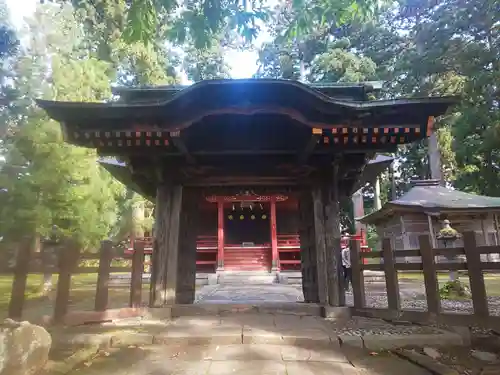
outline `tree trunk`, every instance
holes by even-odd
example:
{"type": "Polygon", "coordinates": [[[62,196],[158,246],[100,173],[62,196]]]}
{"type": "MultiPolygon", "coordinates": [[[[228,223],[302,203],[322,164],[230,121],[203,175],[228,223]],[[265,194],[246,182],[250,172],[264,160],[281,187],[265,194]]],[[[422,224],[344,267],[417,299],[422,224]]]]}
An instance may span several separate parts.
{"type": "Polygon", "coordinates": [[[143,201],[139,201],[134,203],[131,210],[132,220],[131,219],[132,233],[134,238],[144,238],[144,229],[145,209],[143,201]]]}
{"type": "MultiPolygon", "coordinates": [[[[36,253],[40,256],[42,267],[45,269],[53,265],[53,257],[52,255],[55,250],[47,245],[42,245],[40,234],[36,234],[33,238],[33,245],[32,253],[36,253]]],[[[42,296],[47,296],[51,292],[53,288],[52,277],[53,276],[51,272],[46,272],[44,271],[42,275],[40,290],[42,296]]]]}

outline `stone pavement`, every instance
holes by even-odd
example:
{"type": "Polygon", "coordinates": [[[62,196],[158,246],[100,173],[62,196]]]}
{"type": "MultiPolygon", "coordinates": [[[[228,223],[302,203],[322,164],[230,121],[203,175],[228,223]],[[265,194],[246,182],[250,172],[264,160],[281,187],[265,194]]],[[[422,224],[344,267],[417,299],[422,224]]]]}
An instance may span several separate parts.
{"type": "Polygon", "coordinates": [[[173,374],[186,375],[224,375],[228,374],[283,375],[376,375],[431,375],[427,371],[388,353],[384,353],[374,356],[362,351],[343,351],[337,344],[328,349],[305,348],[298,346],[265,345],[187,346],[177,345],[142,347],[144,348],[131,347],[108,351],[106,354],[94,360],[93,364],[73,371],[70,375],[169,375],[173,374]]]}
{"type": "MultiPolygon", "coordinates": [[[[82,368],[68,373],[72,375],[104,375],[111,372],[115,375],[206,374],[226,374],[240,372],[244,374],[333,374],[428,375],[426,371],[400,358],[382,350],[412,344],[434,344],[439,345],[461,342],[459,335],[428,327],[412,326],[394,326],[386,322],[360,318],[338,321],[329,321],[316,316],[271,313],[233,312],[229,311],[218,315],[186,316],[169,321],[157,321],[133,319],[97,326],[75,327],[64,331],[65,335],[53,334],[55,346],[63,348],[77,344],[86,343],[94,348],[91,354],[95,358],[82,368]]],[[[68,374],[53,367],[55,374],[68,374]]]]}

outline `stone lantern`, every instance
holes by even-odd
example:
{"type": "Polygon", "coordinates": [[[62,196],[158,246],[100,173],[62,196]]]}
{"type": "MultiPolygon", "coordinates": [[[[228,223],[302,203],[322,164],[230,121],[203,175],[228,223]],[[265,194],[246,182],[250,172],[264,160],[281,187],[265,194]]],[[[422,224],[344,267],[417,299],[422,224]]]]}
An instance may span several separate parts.
{"type": "MultiPolygon", "coordinates": [[[[455,243],[461,236],[455,229],[451,227],[450,221],[446,219],[442,224],[442,229],[437,233],[436,239],[442,243],[444,248],[450,247],[450,248],[454,247],[455,243]]],[[[454,281],[458,279],[456,271],[450,271],[449,275],[450,281],[454,281]]],[[[457,259],[455,255],[447,255],[446,257],[449,263],[455,263],[457,259]]]]}

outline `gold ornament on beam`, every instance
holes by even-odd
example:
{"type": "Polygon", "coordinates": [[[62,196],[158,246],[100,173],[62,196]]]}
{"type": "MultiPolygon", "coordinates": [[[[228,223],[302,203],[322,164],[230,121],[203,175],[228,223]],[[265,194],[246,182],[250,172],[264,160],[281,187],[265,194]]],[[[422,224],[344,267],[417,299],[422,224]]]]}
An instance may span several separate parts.
{"type": "Polygon", "coordinates": [[[228,215],[228,219],[231,220],[233,220],[233,215],[228,215]]]}
{"type": "Polygon", "coordinates": [[[255,220],[256,216],[255,218],[255,215],[251,215],[251,220],[255,220]]]}
{"type": "Polygon", "coordinates": [[[240,217],[240,220],[244,220],[244,215],[240,215],[239,219],[240,217]]]}
{"type": "Polygon", "coordinates": [[[262,217],[263,220],[267,219],[267,215],[265,214],[263,214],[262,217]]]}

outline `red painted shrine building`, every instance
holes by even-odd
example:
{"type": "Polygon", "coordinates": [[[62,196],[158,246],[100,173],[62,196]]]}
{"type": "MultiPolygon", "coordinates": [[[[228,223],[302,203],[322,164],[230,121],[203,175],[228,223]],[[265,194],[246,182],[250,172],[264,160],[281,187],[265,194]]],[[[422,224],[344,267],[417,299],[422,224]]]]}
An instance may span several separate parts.
{"type": "Polygon", "coordinates": [[[72,103],[40,100],[39,104],[52,118],[61,123],[67,142],[84,147],[96,148],[101,155],[116,157],[121,162],[102,162],[104,166],[118,179],[139,193],[155,202],[155,231],[152,259],[150,306],[193,302],[196,271],[203,270],[270,270],[300,269],[305,301],[340,306],[344,301],[340,270],[340,203],[387,166],[370,162],[378,152],[394,151],[399,145],[423,139],[431,132],[435,117],[443,114],[456,100],[452,98],[422,98],[369,101],[368,96],[374,87],[365,84],[318,86],[289,81],[263,79],[259,80],[220,80],[204,81],[188,87],[164,87],[115,90],[119,101],[104,103],[72,103]]]}
{"type": "MultiPolygon", "coordinates": [[[[197,237],[197,248],[196,271],[203,274],[225,271],[260,271],[264,272],[283,271],[300,271],[300,245],[298,207],[298,197],[295,193],[259,195],[252,191],[242,190],[233,195],[211,195],[198,197],[201,213],[197,237]]],[[[391,164],[392,158],[375,159],[369,162],[357,186],[361,186],[371,182],[391,164]]],[[[152,254],[152,237],[147,236],[143,238],[131,238],[130,245],[125,254],[132,255],[134,242],[143,242],[146,254],[152,254]]],[[[365,236],[363,235],[343,236],[343,242],[347,242],[350,238],[359,239],[362,243],[361,247],[367,249],[365,236]]],[[[116,167],[118,163],[111,161],[102,161],[109,169],[116,167]]]]}

